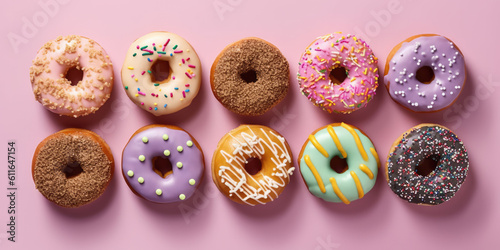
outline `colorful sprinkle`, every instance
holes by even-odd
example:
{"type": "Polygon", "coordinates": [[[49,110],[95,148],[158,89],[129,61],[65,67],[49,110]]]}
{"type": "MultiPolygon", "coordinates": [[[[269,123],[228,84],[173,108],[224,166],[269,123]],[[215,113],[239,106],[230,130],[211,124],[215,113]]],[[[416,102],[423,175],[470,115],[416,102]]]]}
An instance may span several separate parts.
{"type": "Polygon", "coordinates": [[[183,166],[182,162],[177,162],[176,165],[178,168],[182,168],[183,166]]]}
{"type": "Polygon", "coordinates": [[[183,147],[182,146],[178,146],[177,149],[178,152],[182,152],[183,151],[183,147]]]}
{"type": "Polygon", "coordinates": [[[143,177],[139,177],[138,180],[139,183],[142,184],[144,183],[144,178],[143,177]]]}
{"type": "Polygon", "coordinates": [[[159,196],[162,195],[162,190],[160,189],[156,189],[155,193],[157,193],[155,194],[159,196]]]}
{"type": "Polygon", "coordinates": [[[186,196],[184,194],[180,194],[179,197],[180,200],[185,200],[186,196]]]}
{"type": "Polygon", "coordinates": [[[189,182],[190,185],[195,185],[196,182],[195,179],[190,179],[189,182]]]}
{"type": "Polygon", "coordinates": [[[169,137],[167,134],[163,134],[162,138],[164,138],[162,139],[166,141],[170,138],[169,137]]]}
{"type": "Polygon", "coordinates": [[[144,143],[148,143],[148,141],[149,141],[147,137],[142,137],[142,142],[144,143]]]}
{"type": "Polygon", "coordinates": [[[171,154],[169,150],[164,150],[164,155],[168,157],[169,155],[170,157],[170,153],[171,154]]]}
{"type": "Polygon", "coordinates": [[[186,144],[188,147],[192,147],[193,146],[193,142],[190,140],[189,139],[186,143],[186,144]]]}

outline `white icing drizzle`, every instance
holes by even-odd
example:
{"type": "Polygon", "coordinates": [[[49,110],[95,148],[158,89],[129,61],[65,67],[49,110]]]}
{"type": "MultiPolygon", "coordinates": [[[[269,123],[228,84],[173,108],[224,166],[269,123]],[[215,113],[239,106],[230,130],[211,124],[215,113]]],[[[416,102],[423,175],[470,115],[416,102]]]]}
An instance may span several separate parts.
{"type": "Polygon", "coordinates": [[[238,141],[235,137],[231,135],[238,143],[232,146],[236,149],[231,153],[221,150],[220,152],[227,164],[219,167],[218,174],[222,183],[230,189],[229,196],[235,195],[242,201],[249,205],[254,205],[247,200],[253,200],[261,204],[265,204],[260,200],[269,198],[273,200],[279,196],[275,189],[284,187],[289,180],[289,176],[294,172],[294,167],[287,169],[287,163],[291,163],[291,156],[287,149],[285,139],[271,131],[270,134],[280,141],[280,145],[273,141],[270,136],[265,130],[261,128],[261,132],[266,136],[265,138],[257,137],[252,129],[247,126],[251,134],[244,132],[240,134],[244,142],[238,141]],[[246,162],[248,158],[253,157],[261,159],[264,154],[272,154],[271,159],[274,165],[272,175],[278,177],[279,182],[261,173],[257,173],[262,177],[258,182],[254,177],[243,170],[246,162]],[[258,189],[248,184],[247,180],[251,180],[258,184],[258,189]]]}

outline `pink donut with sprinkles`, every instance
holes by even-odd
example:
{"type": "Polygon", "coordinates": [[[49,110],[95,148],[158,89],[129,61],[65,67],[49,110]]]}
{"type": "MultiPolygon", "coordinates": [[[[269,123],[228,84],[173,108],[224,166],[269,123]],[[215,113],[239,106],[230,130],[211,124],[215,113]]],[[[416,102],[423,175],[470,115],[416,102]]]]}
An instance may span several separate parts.
{"type": "Polygon", "coordinates": [[[133,42],[128,51],[121,72],[123,86],[130,99],[138,106],[154,115],[159,116],[173,113],[189,106],[198,93],[201,83],[201,63],[193,47],[183,38],[175,34],[167,32],[152,32],[140,38],[133,42]]]}
{"type": "Polygon", "coordinates": [[[339,113],[348,114],[366,106],[369,101],[375,96],[379,78],[377,65],[378,59],[373,53],[367,43],[353,35],[344,35],[340,32],[327,35],[318,38],[307,47],[299,62],[299,68],[297,77],[302,93],[315,105],[330,113],[339,113]]]}
{"type": "MultiPolygon", "coordinates": [[[[38,52],[33,64],[30,68],[30,78],[35,98],[39,102],[47,109],[55,114],[77,117],[87,115],[96,111],[109,99],[113,85],[113,70],[111,61],[102,47],[93,40],[81,36],[73,35],[63,37],[61,36],[54,40],[47,42],[38,52]],[[79,71],[82,75],[81,80],[73,82],[69,80],[67,75],[70,71],[75,72],[79,71]]],[[[76,72],[74,79],[78,78],[76,72]]]]}

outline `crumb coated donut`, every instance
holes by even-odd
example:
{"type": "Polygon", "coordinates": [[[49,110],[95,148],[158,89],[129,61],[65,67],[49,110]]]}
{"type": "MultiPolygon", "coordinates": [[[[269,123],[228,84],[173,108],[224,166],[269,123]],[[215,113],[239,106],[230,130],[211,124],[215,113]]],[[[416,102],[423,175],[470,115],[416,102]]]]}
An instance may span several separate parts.
{"type": "Polygon", "coordinates": [[[363,198],[365,194],[371,190],[375,184],[380,163],[377,152],[369,137],[356,127],[343,123],[334,123],[329,125],[322,127],[310,134],[307,141],[303,145],[299,158],[300,170],[304,181],[312,194],[326,201],[335,202],[342,202],[349,205],[351,201],[363,198]],[[337,159],[343,159],[343,162],[337,159]]]}
{"type": "Polygon", "coordinates": [[[159,31],[147,34],[139,38],[131,44],[125,58],[121,72],[123,86],[130,99],[138,106],[156,116],[171,114],[185,108],[190,105],[199,92],[202,77],[201,72],[201,64],[197,54],[192,46],[184,39],[178,35],[170,32],[159,31]]]}
{"type": "Polygon", "coordinates": [[[61,36],[54,40],[46,43],[38,52],[33,64],[30,68],[30,79],[36,100],[42,104],[45,108],[56,114],[77,117],[87,115],[95,112],[109,99],[113,85],[113,70],[111,61],[109,57],[101,46],[91,39],[75,35],[71,35],[64,37],[61,36]],[[71,81],[65,77],[70,69],[74,69],[82,71],[83,77],[77,84],[72,85],[71,81]]]}
{"type": "Polygon", "coordinates": [[[210,80],[213,94],[216,98],[223,106],[237,114],[251,116],[262,115],[283,100],[287,93],[290,79],[288,62],[277,47],[266,41],[259,38],[252,37],[243,39],[233,43],[224,48],[215,60],[211,69],[210,80]]]}
{"type": "Polygon", "coordinates": [[[393,48],[388,57],[385,66],[384,81],[387,89],[392,99],[399,104],[408,109],[417,112],[434,112],[442,110],[450,106],[456,101],[464,86],[466,79],[466,70],[464,56],[455,44],[447,38],[439,35],[429,34],[423,34],[410,37],[393,48]]]}
{"type": "Polygon", "coordinates": [[[292,154],[288,144],[285,139],[277,132],[267,127],[258,125],[241,125],[228,133],[220,140],[212,158],[212,178],[221,193],[235,202],[248,205],[264,204],[274,200],[279,196],[289,182],[294,169],[292,161],[292,154]]]}
{"type": "Polygon", "coordinates": [[[302,93],[315,105],[330,113],[342,113],[347,114],[357,110],[366,106],[369,101],[375,96],[378,85],[378,58],[374,56],[373,51],[367,43],[355,36],[349,34],[345,35],[340,32],[320,37],[313,41],[306,49],[299,62],[299,69],[297,75],[298,82],[302,93]]]}
{"type": "Polygon", "coordinates": [[[392,146],[389,154],[386,166],[386,175],[388,183],[393,192],[403,199],[411,203],[423,205],[438,205],[452,198],[464,182],[468,172],[469,166],[468,153],[463,143],[452,131],[438,124],[421,124],[408,130],[397,139],[392,146]]]}
{"type": "Polygon", "coordinates": [[[157,203],[168,203],[185,200],[192,196],[201,182],[204,171],[204,158],[202,150],[200,146],[194,138],[186,131],[178,127],[169,125],[158,125],[154,124],[141,128],[134,133],[125,147],[123,151],[122,160],[122,173],[125,180],[131,190],[137,195],[149,201],[157,203]]]}
{"type": "Polygon", "coordinates": [[[35,186],[44,197],[58,205],[64,207],[78,207],[90,203],[99,197],[105,190],[112,178],[114,169],[114,160],[110,148],[103,139],[93,132],[88,130],[83,129],[69,128],[60,131],[44,139],[37,147],[34,154],[32,164],[32,173],[35,186]]]}

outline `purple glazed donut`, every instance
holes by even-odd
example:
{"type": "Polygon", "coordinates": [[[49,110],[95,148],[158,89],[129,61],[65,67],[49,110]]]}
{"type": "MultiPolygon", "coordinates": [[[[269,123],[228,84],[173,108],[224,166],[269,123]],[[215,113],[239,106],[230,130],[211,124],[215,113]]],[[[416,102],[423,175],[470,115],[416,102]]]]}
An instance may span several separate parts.
{"type": "Polygon", "coordinates": [[[430,34],[412,36],[393,48],[386,61],[384,81],[387,89],[392,99],[404,107],[416,112],[435,112],[446,108],[455,102],[464,86],[466,78],[466,72],[465,63],[463,55],[455,44],[450,40],[442,36],[430,34]]]}
{"type": "Polygon", "coordinates": [[[141,128],[134,133],[125,147],[123,151],[122,160],[122,172],[125,180],[131,190],[137,195],[149,201],[157,203],[169,203],[188,199],[192,195],[199,185],[204,173],[204,160],[203,153],[200,146],[190,134],[179,127],[167,125],[150,125],[141,128]]]}

